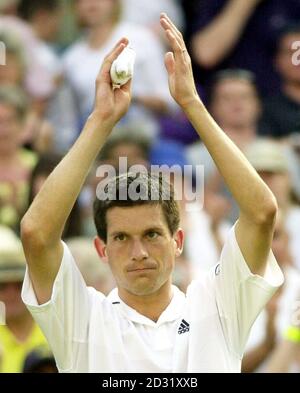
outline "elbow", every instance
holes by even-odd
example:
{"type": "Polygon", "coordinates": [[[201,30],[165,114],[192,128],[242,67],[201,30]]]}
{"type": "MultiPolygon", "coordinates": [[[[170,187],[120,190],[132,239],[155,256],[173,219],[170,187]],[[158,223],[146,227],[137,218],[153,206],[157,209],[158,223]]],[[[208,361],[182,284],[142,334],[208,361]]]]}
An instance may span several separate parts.
{"type": "Polygon", "coordinates": [[[262,205],[259,212],[256,216],[256,220],[258,225],[262,226],[271,227],[273,228],[275,226],[276,216],[277,218],[278,207],[277,202],[274,196],[272,195],[266,203],[262,205]]]}
{"type": "Polygon", "coordinates": [[[24,250],[41,247],[45,243],[42,238],[42,233],[41,231],[33,221],[32,219],[25,216],[24,216],[21,222],[20,227],[20,235],[24,250]]]}

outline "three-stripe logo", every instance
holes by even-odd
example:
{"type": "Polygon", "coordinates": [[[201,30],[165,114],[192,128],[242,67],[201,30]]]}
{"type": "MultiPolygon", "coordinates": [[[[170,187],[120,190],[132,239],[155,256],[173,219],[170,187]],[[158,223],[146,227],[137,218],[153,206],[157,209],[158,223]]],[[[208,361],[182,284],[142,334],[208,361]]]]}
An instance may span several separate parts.
{"type": "Polygon", "coordinates": [[[178,334],[183,334],[189,331],[190,327],[189,323],[187,322],[183,319],[180,324],[179,328],[178,329],[178,334]]]}

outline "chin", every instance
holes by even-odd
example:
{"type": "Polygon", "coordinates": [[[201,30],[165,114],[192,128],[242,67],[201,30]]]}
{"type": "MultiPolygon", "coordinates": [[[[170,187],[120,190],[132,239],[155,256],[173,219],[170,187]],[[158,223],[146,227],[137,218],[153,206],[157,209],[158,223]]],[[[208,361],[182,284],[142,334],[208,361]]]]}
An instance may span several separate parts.
{"type": "Polygon", "coordinates": [[[132,286],[127,290],[134,295],[139,296],[145,296],[150,295],[156,292],[159,288],[159,286],[158,285],[154,283],[141,282],[137,285],[132,286]]]}

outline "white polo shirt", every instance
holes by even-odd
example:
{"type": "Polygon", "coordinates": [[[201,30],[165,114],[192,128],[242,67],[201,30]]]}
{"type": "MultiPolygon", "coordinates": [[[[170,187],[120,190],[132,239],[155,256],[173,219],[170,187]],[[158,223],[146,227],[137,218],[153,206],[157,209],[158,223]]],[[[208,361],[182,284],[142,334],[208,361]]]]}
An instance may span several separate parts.
{"type": "Polygon", "coordinates": [[[53,287],[51,299],[43,305],[38,305],[27,271],[23,286],[22,297],[32,315],[43,331],[53,351],[60,372],[198,372],[240,372],[242,356],[250,329],[256,317],[272,295],[283,282],[283,276],[272,253],[270,253],[265,278],[251,274],[238,246],[233,227],[222,251],[219,264],[200,279],[191,283],[186,296],[173,286],[173,299],[156,323],[135,311],[120,300],[116,289],[107,297],[92,288],[87,288],[65,243],[64,253],[61,265],[53,287]]]}

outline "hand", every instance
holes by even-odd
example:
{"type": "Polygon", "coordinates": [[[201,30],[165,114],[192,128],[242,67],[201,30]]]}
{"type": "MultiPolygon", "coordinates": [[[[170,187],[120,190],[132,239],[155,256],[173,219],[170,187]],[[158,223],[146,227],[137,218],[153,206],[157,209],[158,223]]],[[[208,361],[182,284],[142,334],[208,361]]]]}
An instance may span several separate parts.
{"type": "Polygon", "coordinates": [[[128,38],[122,38],[105,58],[103,62],[96,80],[96,91],[94,113],[101,121],[107,123],[112,127],[116,124],[127,111],[129,107],[131,99],[131,80],[125,84],[118,88],[113,88],[110,73],[110,69],[113,62],[119,55],[121,53],[128,43],[128,38]]]}
{"type": "Polygon", "coordinates": [[[169,89],[171,94],[174,99],[183,109],[188,107],[194,100],[199,100],[194,81],[192,69],[191,60],[186,48],[182,35],[167,15],[163,13],[160,18],[161,25],[165,31],[166,38],[173,52],[168,52],[165,56],[165,65],[168,73],[169,83],[169,89]]]}

